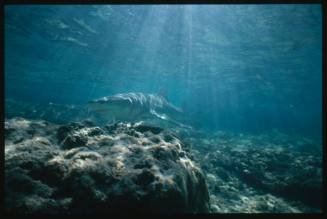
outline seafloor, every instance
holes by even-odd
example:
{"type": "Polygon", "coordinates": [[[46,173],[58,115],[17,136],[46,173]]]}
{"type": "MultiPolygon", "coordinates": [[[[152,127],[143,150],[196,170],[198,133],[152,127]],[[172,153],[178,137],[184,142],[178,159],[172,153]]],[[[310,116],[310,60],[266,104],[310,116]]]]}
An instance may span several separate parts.
{"type": "MultiPolygon", "coordinates": [[[[118,123],[98,126],[90,121],[68,122],[54,122],[50,112],[47,117],[34,118],[20,105],[15,118],[12,105],[6,105],[11,107],[11,114],[6,113],[5,130],[5,209],[10,213],[86,213],[137,212],[146,213],[150,212],[171,213],[286,213],[321,212],[322,198],[322,143],[304,137],[284,134],[275,130],[255,135],[245,134],[236,134],[220,131],[209,133],[189,129],[157,127],[146,123],[118,123]]],[[[43,111],[48,111],[43,106],[43,111]]]]}

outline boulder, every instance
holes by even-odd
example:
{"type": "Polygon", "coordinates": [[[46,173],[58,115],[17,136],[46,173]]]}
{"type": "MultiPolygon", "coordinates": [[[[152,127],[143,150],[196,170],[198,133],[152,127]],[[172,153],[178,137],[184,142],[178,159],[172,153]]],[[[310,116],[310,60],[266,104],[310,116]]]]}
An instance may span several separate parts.
{"type": "Polygon", "coordinates": [[[62,126],[36,121],[11,119],[6,121],[5,182],[5,203],[7,212],[32,213],[109,213],[116,212],[121,213],[128,212],[147,213],[151,212],[158,213],[204,213],[209,211],[209,196],[207,186],[201,170],[190,158],[182,147],[182,142],[173,134],[163,129],[142,124],[118,123],[110,126],[96,127],[87,122],[81,123],[72,123],[62,126]],[[31,135],[26,132],[32,129],[38,134],[31,135]],[[21,136],[22,140],[14,141],[16,135],[21,136]],[[24,123],[25,128],[18,128],[24,123]],[[53,130],[49,132],[43,130],[53,130]]]}

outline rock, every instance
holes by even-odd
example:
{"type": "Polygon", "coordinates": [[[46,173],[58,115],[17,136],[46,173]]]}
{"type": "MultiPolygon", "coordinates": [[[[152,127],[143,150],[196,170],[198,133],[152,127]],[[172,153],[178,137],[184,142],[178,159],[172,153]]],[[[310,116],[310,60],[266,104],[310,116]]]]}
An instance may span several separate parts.
{"type": "Polygon", "coordinates": [[[210,208],[211,212],[217,213],[221,212],[221,209],[216,205],[211,205],[210,208]]]}
{"type": "MultiPolygon", "coordinates": [[[[227,147],[225,143],[227,138],[221,138],[221,134],[204,152],[200,148],[201,153],[199,154],[202,165],[202,169],[207,173],[206,176],[210,191],[216,193],[223,190],[219,190],[210,176],[212,174],[226,182],[231,182],[231,176],[236,177],[244,184],[259,191],[272,194],[280,197],[290,202],[296,201],[308,206],[302,209],[308,209],[312,212],[322,208],[322,164],[321,155],[318,150],[303,150],[303,148],[297,148],[298,143],[296,138],[292,139],[281,134],[277,134],[279,135],[273,139],[271,135],[263,136],[255,136],[243,135],[237,138],[229,138],[227,147]],[[280,141],[289,143],[287,147],[280,147],[280,141]],[[282,140],[277,138],[282,136],[282,140]]],[[[271,202],[266,209],[269,212],[277,212],[276,207],[270,208],[271,202]]],[[[202,145],[201,139],[197,139],[197,144],[202,145]]],[[[203,140],[203,144],[207,144],[208,138],[203,140]]],[[[240,193],[240,188],[235,185],[234,186],[240,193]]],[[[320,147],[315,144],[315,148],[320,147]]],[[[314,144],[312,141],[310,146],[314,144]]]]}
{"type": "Polygon", "coordinates": [[[139,124],[141,125],[136,126],[135,129],[135,130],[143,133],[149,131],[153,133],[154,134],[159,134],[162,130],[163,132],[163,129],[159,127],[154,127],[154,126],[139,124]]]}
{"type": "Polygon", "coordinates": [[[187,153],[183,151],[182,142],[175,136],[164,130],[155,127],[136,124],[121,123],[103,127],[95,127],[90,123],[72,123],[60,126],[40,121],[36,121],[11,119],[6,121],[5,182],[5,204],[8,212],[34,213],[89,213],[136,212],[193,213],[200,212],[204,213],[209,211],[209,195],[206,183],[201,170],[189,157],[187,153]],[[38,135],[29,135],[26,130],[33,130],[38,135]],[[19,134],[20,141],[14,141],[19,134]],[[49,132],[43,130],[53,130],[49,132]]]}
{"type": "Polygon", "coordinates": [[[64,138],[63,143],[64,148],[69,149],[76,147],[85,146],[87,142],[88,138],[84,134],[80,133],[72,133],[74,134],[70,134],[64,138]]]}
{"type": "MultiPolygon", "coordinates": [[[[32,122],[23,118],[17,117],[12,119],[11,118],[10,122],[5,121],[5,144],[7,145],[11,145],[12,143],[16,144],[24,140],[39,136],[40,137],[48,136],[52,134],[57,127],[55,124],[49,125],[49,123],[45,121],[36,121],[32,122]]],[[[52,141],[54,139],[50,138],[48,140],[52,141]]]]}

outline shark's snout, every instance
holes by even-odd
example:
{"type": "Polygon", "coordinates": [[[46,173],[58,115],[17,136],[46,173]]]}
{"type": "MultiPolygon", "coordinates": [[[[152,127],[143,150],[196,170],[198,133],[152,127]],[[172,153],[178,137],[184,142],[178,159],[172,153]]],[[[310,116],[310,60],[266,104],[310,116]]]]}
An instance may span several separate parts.
{"type": "Polygon", "coordinates": [[[126,107],[127,104],[129,104],[129,101],[124,99],[117,99],[101,98],[101,99],[90,101],[88,102],[87,107],[88,111],[91,112],[95,112],[106,111],[108,112],[118,110],[123,108],[126,107]]]}
{"type": "Polygon", "coordinates": [[[100,111],[106,108],[109,108],[104,105],[106,103],[103,101],[89,101],[87,104],[87,108],[88,112],[93,112],[100,111]]]}

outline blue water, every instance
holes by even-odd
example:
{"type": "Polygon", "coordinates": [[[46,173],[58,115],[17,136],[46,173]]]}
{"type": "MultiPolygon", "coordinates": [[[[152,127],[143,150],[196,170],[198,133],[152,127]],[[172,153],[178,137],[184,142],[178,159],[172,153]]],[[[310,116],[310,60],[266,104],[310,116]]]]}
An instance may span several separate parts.
{"type": "Polygon", "coordinates": [[[309,4],[275,5],[83,5],[5,5],[5,98],[34,104],[49,103],[85,105],[89,100],[118,93],[133,92],[155,93],[164,92],[170,102],[182,108],[193,121],[196,127],[206,130],[228,130],[238,132],[258,132],[276,129],[288,133],[321,137],[322,127],[322,18],[320,5],[309,4]]]}

